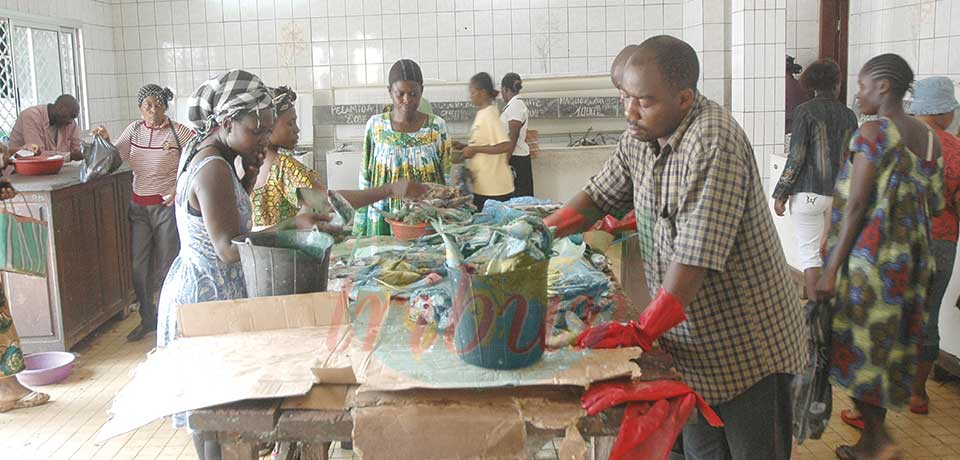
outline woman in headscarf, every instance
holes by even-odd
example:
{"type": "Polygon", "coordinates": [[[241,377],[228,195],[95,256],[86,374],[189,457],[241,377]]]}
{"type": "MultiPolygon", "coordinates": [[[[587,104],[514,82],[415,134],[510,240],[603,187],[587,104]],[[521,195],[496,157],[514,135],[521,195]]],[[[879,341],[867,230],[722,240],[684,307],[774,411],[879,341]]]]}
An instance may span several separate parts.
{"type": "MultiPolygon", "coordinates": [[[[232,243],[233,237],[250,232],[252,225],[252,207],[249,197],[262,160],[262,153],[274,124],[273,102],[269,90],[257,76],[241,70],[232,70],[203,83],[189,99],[188,116],[199,134],[186,146],[179,166],[175,206],[181,245],[180,252],[169,270],[160,295],[157,344],[161,349],[175,339],[178,331],[176,308],[180,305],[243,298],[247,296],[238,250],[232,243]],[[235,167],[238,157],[244,169],[242,179],[235,167]]],[[[194,438],[200,457],[216,458],[212,454],[220,451],[217,443],[195,432],[194,438]]],[[[290,223],[297,228],[326,227],[318,215],[302,214],[290,223]]],[[[175,416],[175,427],[185,426],[184,413],[175,416]]]]}
{"type": "MultiPolygon", "coordinates": [[[[179,240],[173,204],[176,190],[177,168],[182,148],[195,136],[193,130],[170,119],[166,114],[173,96],[172,90],[148,83],[138,92],[138,105],[142,118],[131,123],[114,143],[122,159],[130,165],[133,175],[132,193],[129,214],[131,228],[134,287],[139,305],[141,323],[126,337],[130,341],[137,341],[157,329],[157,307],[154,299],[171,264],[179,251],[179,240]]],[[[110,137],[105,127],[101,126],[93,131],[109,141],[110,137]]]]}
{"type": "MultiPolygon", "coordinates": [[[[294,150],[299,139],[299,130],[295,105],[296,93],[284,86],[272,89],[276,122],[272,131],[269,142],[264,149],[264,159],[253,190],[252,199],[254,207],[254,225],[258,227],[276,225],[293,217],[299,212],[301,205],[297,192],[297,188],[323,188],[321,178],[317,173],[284,152],[294,150]]],[[[405,179],[382,186],[363,190],[345,190],[337,192],[355,208],[390,198],[414,198],[424,192],[424,187],[417,183],[405,179]]]]}
{"type": "MultiPolygon", "coordinates": [[[[25,365],[18,335],[13,323],[12,315],[7,304],[2,282],[0,280],[0,413],[42,405],[49,400],[49,395],[31,390],[20,383],[15,375],[25,369],[25,365]]],[[[16,196],[16,191],[6,178],[0,180],[0,200],[8,200],[16,196]]],[[[5,145],[0,144],[0,171],[7,165],[9,154],[5,145]]]]}
{"type": "MultiPolygon", "coordinates": [[[[398,61],[390,68],[388,90],[392,100],[392,110],[372,116],[366,124],[363,146],[360,176],[360,189],[370,189],[405,179],[415,182],[444,184],[449,165],[450,143],[448,139],[446,123],[442,118],[418,111],[423,92],[423,76],[419,67],[413,60],[403,59],[398,61]]],[[[356,213],[353,234],[359,236],[391,235],[390,227],[381,214],[370,207],[363,207],[356,213]]],[[[399,197],[379,201],[373,206],[387,212],[402,206],[399,197]]]]}

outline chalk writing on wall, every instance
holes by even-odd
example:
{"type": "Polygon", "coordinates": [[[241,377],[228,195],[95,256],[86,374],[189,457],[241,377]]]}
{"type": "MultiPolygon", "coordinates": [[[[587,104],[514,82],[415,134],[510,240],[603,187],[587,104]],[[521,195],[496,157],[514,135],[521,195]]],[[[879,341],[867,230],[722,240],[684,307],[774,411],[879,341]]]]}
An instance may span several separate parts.
{"type": "Polygon", "coordinates": [[[529,99],[523,99],[528,109],[528,114],[531,119],[538,118],[558,118],[559,102],[558,98],[533,98],[529,99]]]}
{"type": "MultiPolygon", "coordinates": [[[[589,96],[587,97],[561,97],[524,99],[531,119],[584,118],[618,118],[622,116],[623,110],[618,97],[589,96]]],[[[364,125],[372,115],[383,112],[384,106],[380,104],[345,104],[341,105],[314,106],[314,125],[364,125]]],[[[469,101],[455,101],[451,102],[432,102],[433,112],[449,123],[470,122],[475,118],[476,110],[469,101]]]]}
{"type": "Polygon", "coordinates": [[[454,102],[431,102],[434,113],[438,116],[442,118],[447,122],[467,122],[472,121],[476,113],[475,107],[468,101],[458,101],[454,102]]]}
{"type": "Polygon", "coordinates": [[[346,105],[323,106],[318,114],[321,123],[346,125],[358,124],[361,125],[365,124],[372,115],[383,112],[384,106],[380,104],[352,104],[346,105]]]}
{"type": "Polygon", "coordinates": [[[563,97],[559,99],[559,112],[561,118],[586,118],[617,117],[621,112],[620,107],[619,98],[615,97],[563,97]]]}

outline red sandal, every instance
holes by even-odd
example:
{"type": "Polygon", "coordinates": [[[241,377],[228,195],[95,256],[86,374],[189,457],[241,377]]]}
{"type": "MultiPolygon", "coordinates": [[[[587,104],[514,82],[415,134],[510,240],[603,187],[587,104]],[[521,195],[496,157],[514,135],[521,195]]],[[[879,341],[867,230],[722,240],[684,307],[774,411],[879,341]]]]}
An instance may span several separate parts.
{"type": "Polygon", "coordinates": [[[859,430],[864,430],[865,423],[859,415],[855,416],[850,414],[851,410],[849,409],[843,409],[840,413],[841,420],[848,425],[855,428],[859,430]]]}
{"type": "Polygon", "coordinates": [[[929,397],[924,397],[912,396],[910,404],[910,412],[921,415],[927,415],[929,412],[929,397]],[[915,399],[922,401],[921,403],[914,404],[915,399]]]}

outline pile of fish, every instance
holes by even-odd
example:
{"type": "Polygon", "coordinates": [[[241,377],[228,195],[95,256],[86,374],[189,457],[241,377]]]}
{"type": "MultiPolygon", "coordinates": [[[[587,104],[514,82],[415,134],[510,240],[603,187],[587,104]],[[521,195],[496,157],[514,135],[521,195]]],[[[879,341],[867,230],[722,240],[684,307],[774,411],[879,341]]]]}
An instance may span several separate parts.
{"type": "Polygon", "coordinates": [[[457,268],[465,264],[471,265],[476,273],[486,275],[511,271],[530,262],[547,260],[551,257],[553,240],[552,233],[542,220],[534,216],[524,214],[500,224],[473,224],[461,226],[451,226],[435,220],[433,225],[438,234],[421,238],[426,244],[444,244],[447,268],[457,268]]]}
{"type": "Polygon", "coordinates": [[[449,224],[465,224],[471,221],[475,207],[472,203],[473,197],[464,193],[458,189],[437,184],[423,184],[427,189],[423,196],[414,201],[405,201],[400,209],[389,212],[374,207],[375,210],[388,219],[407,224],[418,224],[426,222],[438,221],[449,224]]]}
{"type": "Polygon", "coordinates": [[[332,216],[332,223],[344,226],[349,226],[352,222],[355,212],[354,208],[350,204],[340,193],[332,190],[327,191],[306,187],[297,189],[297,196],[302,204],[303,210],[313,213],[332,216]]]}

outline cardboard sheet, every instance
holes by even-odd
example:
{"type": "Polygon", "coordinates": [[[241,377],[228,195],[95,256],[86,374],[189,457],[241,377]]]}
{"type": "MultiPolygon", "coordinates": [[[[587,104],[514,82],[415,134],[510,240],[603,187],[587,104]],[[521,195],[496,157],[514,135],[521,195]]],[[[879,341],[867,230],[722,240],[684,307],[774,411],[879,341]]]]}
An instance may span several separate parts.
{"type": "Polygon", "coordinates": [[[320,384],[312,387],[306,395],[286,398],[281,405],[281,409],[302,410],[345,410],[348,406],[348,400],[358,387],[354,385],[320,384]]]}
{"type": "Polygon", "coordinates": [[[210,302],[181,306],[177,309],[179,333],[180,337],[194,337],[247,332],[277,330],[305,327],[319,327],[349,324],[347,313],[348,300],[344,292],[323,292],[319,293],[283,296],[263,297],[230,301],[210,302]]]}
{"type": "Polygon", "coordinates": [[[163,349],[155,351],[135,371],[134,377],[115,398],[110,418],[97,437],[102,440],[131,431],[159,418],[181,412],[243,400],[305,395],[314,384],[319,382],[351,384],[354,380],[346,347],[351,333],[345,322],[346,297],[337,292],[294,296],[260,298],[182,306],[178,317],[184,336],[163,349]]]}
{"type": "Polygon", "coordinates": [[[446,390],[387,392],[369,392],[358,394],[355,407],[354,449],[366,460],[405,458],[430,459],[530,459],[545,442],[559,433],[565,433],[567,459],[585,459],[586,443],[575,428],[577,420],[586,413],[579,406],[579,390],[566,387],[527,387],[506,391],[446,390]],[[402,437],[404,442],[395,442],[402,437]]]}
{"type": "Polygon", "coordinates": [[[630,360],[642,354],[641,348],[629,348],[602,350],[581,350],[570,348],[545,353],[540,361],[529,367],[512,370],[493,370],[467,364],[459,358],[452,343],[452,338],[419,329],[407,319],[407,310],[401,302],[385,309],[382,305],[389,305],[384,293],[362,293],[356,304],[365,306],[351,312],[355,337],[351,344],[351,355],[354,373],[362,387],[357,391],[394,391],[414,388],[443,389],[546,385],[571,385],[585,387],[595,381],[638,375],[640,368],[630,360]]]}

